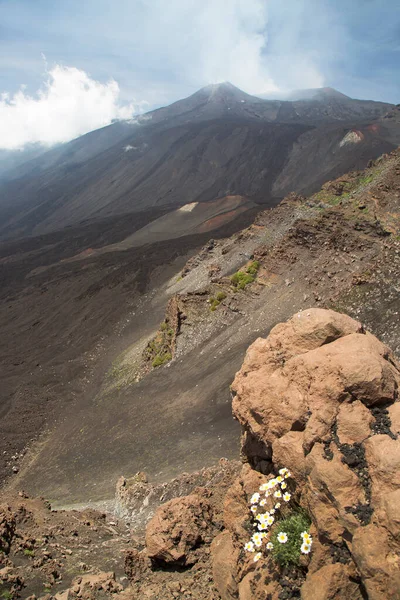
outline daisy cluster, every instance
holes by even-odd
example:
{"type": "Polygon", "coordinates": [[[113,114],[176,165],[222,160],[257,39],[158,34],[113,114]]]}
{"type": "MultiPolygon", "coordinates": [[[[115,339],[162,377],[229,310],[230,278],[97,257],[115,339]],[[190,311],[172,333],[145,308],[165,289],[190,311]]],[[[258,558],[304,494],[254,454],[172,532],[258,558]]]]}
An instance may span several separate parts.
{"type": "MultiPolygon", "coordinates": [[[[257,549],[261,549],[268,536],[268,529],[272,526],[275,521],[275,515],[281,506],[281,500],[286,503],[290,501],[291,495],[287,490],[287,485],[286,480],[292,476],[287,468],[283,468],[279,470],[279,475],[260,486],[259,491],[253,494],[250,500],[251,507],[250,509],[254,516],[255,520],[254,526],[258,529],[253,535],[250,541],[245,544],[245,550],[254,554],[257,549]],[[270,505],[273,504],[272,508],[262,512],[268,503],[270,505]]],[[[259,550],[253,558],[256,563],[261,557],[262,553],[259,550]]],[[[273,543],[268,541],[265,546],[267,550],[273,550],[273,543]]]]}
{"type": "MultiPolygon", "coordinates": [[[[292,534],[282,531],[276,534],[276,540],[271,540],[271,534],[268,529],[274,524],[277,513],[282,506],[281,502],[288,503],[291,499],[291,495],[288,490],[287,480],[292,476],[287,468],[283,468],[279,470],[279,475],[260,486],[259,491],[253,494],[250,500],[250,509],[253,514],[254,520],[254,525],[257,529],[252,536],[250,541],[245,544],[244,548],[247,552],[254,553],[254,563],[261,559],[263,546],[269,551],[274,550],[274,543],[283,544],[287,543],[289,538],[292,534]],[[271,507],[273,507],[266,510],[266,506],[271,507]]],[[[308,555],[311,550],[312,539],[308,532],[305,531],[301,533],[301,552],[308,555]]]]}
{"type": "MultiPolygon", "coordinates": [[[[303,554],[309,554],[311,550],[312,542],[312,536],[307,532],[305,531],[301,533],[301,538],[302,542],[300,550],[303,554]]],[[[279,532],[277,535],[277,541],[282,544],[284,544],[288,541],[289,537],[287,533],[283,532],[279,532]]]]}

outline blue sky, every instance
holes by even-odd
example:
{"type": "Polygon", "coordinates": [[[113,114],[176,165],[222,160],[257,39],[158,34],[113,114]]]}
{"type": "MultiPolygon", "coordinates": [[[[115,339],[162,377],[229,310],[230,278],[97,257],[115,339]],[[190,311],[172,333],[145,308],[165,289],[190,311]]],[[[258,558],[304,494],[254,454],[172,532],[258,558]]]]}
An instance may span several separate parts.
{"type": "MultiPolygon", "coordinates": [[[[42,111],[35,105],[39,115],[52,112],[56,96],[58,116],[63,91],[68,90],[70,77],[72,94],[76,92],[79,105],[87,86],[92,86],[90,100],[94,102],[91,126],[96,125],[96,93],[100,94],[103,102],[98,120],[99,126],[109,118],[122,115],[127,107],[139,110],[165,104],[190,94],[203,85],[228,80],[250,93],[280,95],[292,89],[331,86],[353,97],[400,102],[400,2],[396,0],[171,0],[0,0],[0,93],[9,95],[0,102],[0,138],[7,134],[1,129],[6,121],[23,122],[41,90],[42,98],[55,86],[52,70],[58,66],[58,81],[53,98],[42,111]],[[111,79],[118,83],[118,90],[107,87],[111,79]],[[22,86],[26,86],[16,101],[14,95],[22,86]],[[87,79],[77,77],[82,72],[87,79]],[[15,110],[11,115],[10,102],[15,110]]],[[[72,134],[79,134],[84,124],[81,118],[72,134]]],[[[31,134],[31,141],[40,141],[40,130],[31,134]]]]}

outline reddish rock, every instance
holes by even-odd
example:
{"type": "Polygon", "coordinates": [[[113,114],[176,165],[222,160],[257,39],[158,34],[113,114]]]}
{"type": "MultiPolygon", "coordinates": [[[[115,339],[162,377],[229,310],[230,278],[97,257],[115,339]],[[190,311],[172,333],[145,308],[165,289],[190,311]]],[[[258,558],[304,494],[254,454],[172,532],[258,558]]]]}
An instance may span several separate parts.
{"type": "Polygon", "coordinates": [[[320,535],[336,542],[341,540],[341,536],[345,530],[354,532],[360,524],[355,516],[347,511],[347,507],[351,507],[365,502],[365,497],[362,487],[358,478],[352,470],[342,462],[339,451],[335,447],[332,461],[324,458],[324,451],[321,444],[316,444],[311,452],[307,457],[307,485],[303,488],[302,501],[311,515],[320,535]]]}
{"type": "Polygon", "coordinates": [[[306,468],[305,454],[303,447],[303,433],[296,431],[290,431],[272,443],[272,447],[273,457],[279,457],[279,463],[277,460],[275,465],[279,468],[287,467],[285,466],[290,464],[290,470],[297,482],[304,481],[306,468]]]}
{"type": "Polygon", "coordinates": [[[255,471],[248,465],[244,465],[240,475],[229,489],[225,497],[224,504],[224,524],[227,529],[235,534],[236,538],[243,540],[247,539],[249,534],[246,525],[249,521],[250,516],[249,505],[249,500],[252,494],[258,489],[261,484],[267,481],[266,477],[255,471]]]}
{"type": "Polygon", "coordinates": [[[264,600],[267,598],[271,600],[278,600],[281,589],[278,582],[272,580],[267,583],[265,581],[267,573],[263,572],[264,563],[261,559],[257,564],[256,568],[245,576],[239,585],[239,600],[264,600]]]}
{"type": "Polygon", "coordinates": [[[308,576],[306,581],[301,588],[301,598],[304,600],[362,600],[362,596],[359,585],[350,579],[352,573],[348,567],[339,563],[324,565],[322,568],[308,576]]]}
{"type": "Polygon", "coordinates": [[[397,401],[389,407],[389,416],[391,420],[391,430],[394,435],[400,435],[400,401],[397,401]]]}
{"type": "Polygon", "coordinates": [[[399,597],[400,583],[400,560],[399,545],[394,545],[385,529],[372,524],[365,527],[359,527],[352,540],[352,555],[357,566],[367,593],[369,600],[386,600],[399,597]]]}
{"type": "Polygon", "coordinates": [[[387,435],[376,435],[369,438],[364,444],[366,460],[367,459],[372,486],[372,503],[375,508],[381,506],[383,501],[389,493],[400,489],[400,439],[393,440],[387,435]]]}
{"type": "Polygon", "coordinates": [[[357,413],[365,417],[366,413],[359,403],[369,406],[394,401],[400,381],[400,375],[394,364],[390,351],[372,335],[363,333],[358,323],[346,317],[320,309],[313,309],[299,314],[288,322],[274,328],[267,340],[257,340],[249,349],[241,370],[237,373],[233,386],[233,412],[241,424],[246,435],[246,445],[243,449],[253,464],[264,457],[257,456],[257,448],[249,455],[249,438],[257,441],[258,447],[265,446],[264,454],[266,458],[274,443],[290,432],[301,432],[304,452],[309,452],[314,443],[328,439],[341,404],[346,401],[360,400],[353,409],[353,415],[345,407],[339,420],[342,435],[350,439],[358,439],[368,434],[367,427],[371,417],[367,418],[363,427],[356,418],[357,413]],[[356,419],[356,425],[352,428],[352,420],[356,419]]]}
{"type": "Polygon", "coordinates": [[[146,544],[148,557],[157,562],[185,565],[193,564],[197,559],[196,548],[203,542],[208,530],[212,515],[209,504],[196,493],[188,496],[174,499],[159,507],[156,513],[149,523],[146,530],[146,544]]]}
{"type": "Polygon", "coordinates": [[[16,525],[16,521],[12,511],[10,507],[6,505],[0,505],[0,552],[8,553],[15,533],[16,525]]]}
{"type": "Polygon", "coordinates": [[[211,552],[213,576],[213,580],[222,600],[232,600],[237,598],[237,594],[238,588],[236,580],[237,569],[239,560],[239,550],[234,547],[231,533],[224,531],[213,540],[211,547],[211,552]]]}
{"type": "MultiPolygon", "coordinates": [[[[370,599],[395,598],[400,586],[400,439],[386,434],[375,435],[376,429],[385,431],[386,423],[380,424],[380,413],[371,413],[371,408],[387,404],[393,435],[400,431],[400,404],[397,400],[400,378],[399,366],[390,350],[350,318],[328,311],[312,309],[295,316],[289,322],[276,326],[266,340],[257,340],[250,348],[232,386],[234,414],[242,425],[242,451],[251,465],[266,473],[275,473],[284,466],[289,468],[301,494],[300,501],[312,518],[314,543],[306,581],[302,589],[302,597],[326,600],[330,598],[357,599],[363,598],[358,583],[361,579],[370,599]],[[329,564],[336,552],[340,560],[329,564]],[[341,564],[342,557],[349,562],[341,564]]],[[[226,525],[232,533],[234,547],[236,538],[242,539],[246,530],[244,489],[240,479],[228,494],[226,504],[226,525]]],[[[235,573],[240,599],[257,597],[257,571],[247,565],[235,573]]],[[[271,598],[279,598],[279,587],[271,592],[271,598]]],[[[254,482],[252,493],[258,489],[258,482],[254,482]]]]}
{"type": "Polygon", "coordinates": [[[349,444],[360,443],[370,436],[371,432],[371,424],[375,421],[370,411],[363,405],[361,401],[357,400],[351,403],[343,403],[340,407],[337,416],[337,434],[341,444],[349,444]]]}

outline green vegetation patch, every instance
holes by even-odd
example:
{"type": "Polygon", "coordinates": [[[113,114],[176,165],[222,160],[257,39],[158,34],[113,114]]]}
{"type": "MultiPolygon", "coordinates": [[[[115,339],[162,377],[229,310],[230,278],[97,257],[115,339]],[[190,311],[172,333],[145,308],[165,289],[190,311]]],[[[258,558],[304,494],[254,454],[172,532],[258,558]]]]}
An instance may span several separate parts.
{"type": "Polygon", "coordinates": [[[304,541],[302,536],[306,531],[308,534],[311,523],[311,519],[304,511],[294,511],[282,520],[277,521],[272,530],[270,540],[273,545],[271,552],[274,559],[280,566],[299,565],[301,555],[305,552],[301,550],[304,541]],[[279,539],[286,540],[287,541],[279,541],[279,539]],[[286,537],[281,535],[286,533],[286,537]]]}
{"type": "Polygon", "coordinates": [[[231,283],[235,289],[238,289],[242,290],[246,288],[246,286],[255,281],[260,265],[259,261],[254,261],[248,265],[245,271],[240,270],[235,273],[231,276],[231,283]]]}
{"type": "Polygon", "coordinates": [[[374,173],[370,173],[369,175],[361,177],[359,180],[359,184],[362,185],[366,185],[372,182],[375,177],[376,174],[374,173]]]}
{"type": "Polygon", "coordinates": [[[150,362],[153,368],[161,366],[171,360],[173,356],[173,349],[174,331],[167,320],[166,320],[161,323],[159,330],[156,335],[147,345],[144,351],[144,359],[150,362]]]}
{"type": "Polygon", "coordinates": [[[216,309],[227,296],[225,292],[221,291],[217,293],[215,297],[211,296],[208,301],[210,305],[210,309],[211,311],[215,311],[216,309]]]}

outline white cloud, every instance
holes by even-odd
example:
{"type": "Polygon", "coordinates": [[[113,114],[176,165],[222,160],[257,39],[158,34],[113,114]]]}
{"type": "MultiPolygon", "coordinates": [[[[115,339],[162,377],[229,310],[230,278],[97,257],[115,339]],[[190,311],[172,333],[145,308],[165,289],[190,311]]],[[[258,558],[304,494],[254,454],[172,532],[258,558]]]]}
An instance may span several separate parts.
{"type": "Polygon", "coordinates": [[[90,131],[109,124],[114,119],[129,119],[143,107],[143,103],[120,105],[119,100],[120,91],[118,83],[113,80],[102,83],[91,78],[85,71],[76,68],[57,65],[46,72],[47,79],[35,96],[29,95],[23,85],[13,96],[3,93],[0,97],[0,148],[10,150],[20,149],[29,144],[38,143],[47,146],[68,141],[90,131]]]}

